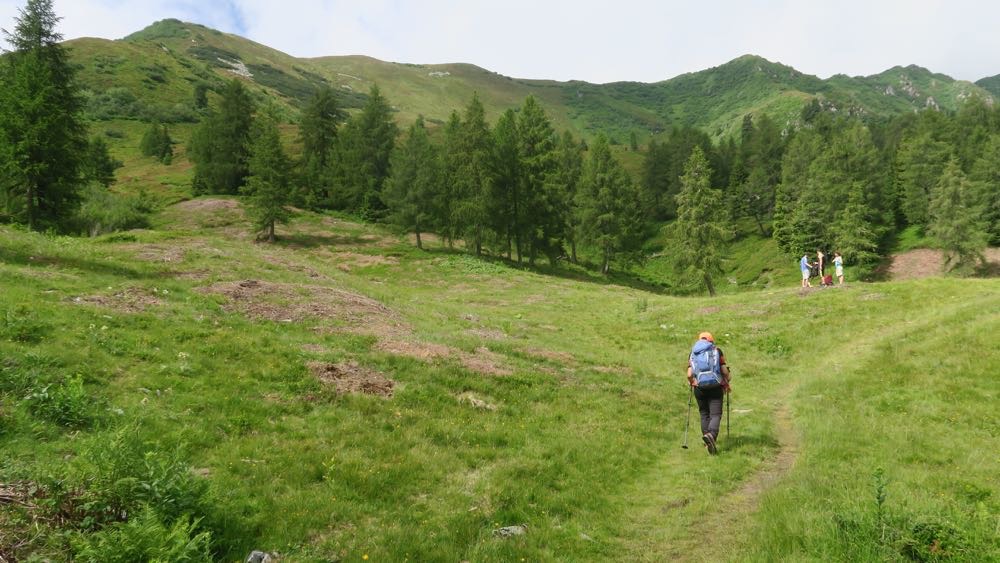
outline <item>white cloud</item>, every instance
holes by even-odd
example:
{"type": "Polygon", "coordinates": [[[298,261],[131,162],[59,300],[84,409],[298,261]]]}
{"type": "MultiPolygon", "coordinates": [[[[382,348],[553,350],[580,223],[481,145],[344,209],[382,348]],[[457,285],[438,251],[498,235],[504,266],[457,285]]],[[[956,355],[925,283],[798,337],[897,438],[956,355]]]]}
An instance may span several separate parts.
{"type": "MultiPolygon", "coordinates": [[[[67,37],[85,36],[119,38],[164,17],[174,17],[237,33],[296,56],[363,54],[390,61],[422,63],[469,62],[503,74],[527,78],[580,79],[596,82],[620,80],[656,81],[720,64],[742,54],[754,53],[824,77],[835,73],[874,74],[895,65],[918,64],[959,78],[973,80],[1000,72],[1000,35],[993,31],[993,22],[1000,21],[1000,6],[971,0],[908,2],[901,0],[844,0],[836,4],[785,0],[718,0],[711,2],[628,0],[613,2],[514,0],[499,2],[444,0],[203,0],[55,0],[56,12],[63,17],[62,30],[67,37]]],[[[9,29],[21,0],[0,0],[0,25],[9,29]]]]}

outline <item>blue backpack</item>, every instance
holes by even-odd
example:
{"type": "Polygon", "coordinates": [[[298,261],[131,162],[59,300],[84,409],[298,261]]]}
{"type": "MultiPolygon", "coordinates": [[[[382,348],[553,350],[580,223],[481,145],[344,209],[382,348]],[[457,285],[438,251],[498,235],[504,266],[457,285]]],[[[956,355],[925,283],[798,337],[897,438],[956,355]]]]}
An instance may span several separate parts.
{"type": "Polygon", "coordinates": [[[699,388],[708,389],[721,386],[724,382],[721,372],[720,354],[718,348],[712,343],[706,340],[699,340],[692,349],[689,360],[693,375],[699,388]]]}

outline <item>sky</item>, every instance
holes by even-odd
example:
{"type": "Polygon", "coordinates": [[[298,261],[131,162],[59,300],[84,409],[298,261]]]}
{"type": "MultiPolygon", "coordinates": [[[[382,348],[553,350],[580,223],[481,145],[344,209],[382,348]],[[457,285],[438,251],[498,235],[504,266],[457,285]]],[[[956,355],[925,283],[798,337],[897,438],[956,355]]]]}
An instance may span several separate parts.
{"type": "MultiPolygon", "coordinates": [[[[821,2],[810,0],[500,0],[54,0],[55,13],[62,18],[59,30],[67,39],[85,36],[118,39],[161,19],[175,18],[234,33],[298,57],[359,54],[395,62],[427,64],[465,62],[516,78],[583,80],[594,83],[621,81],[655,82],[716,66],[745,54],[755,54],[825,79],[833,74],[872,75],[897,65],[916,64],[958,79],[973,81],[1000,73],[1000,2],[957,0],[846,0],[821,2]]],[[[0,27],[10,30],[24,0],[0,0],[0,27]]]]}

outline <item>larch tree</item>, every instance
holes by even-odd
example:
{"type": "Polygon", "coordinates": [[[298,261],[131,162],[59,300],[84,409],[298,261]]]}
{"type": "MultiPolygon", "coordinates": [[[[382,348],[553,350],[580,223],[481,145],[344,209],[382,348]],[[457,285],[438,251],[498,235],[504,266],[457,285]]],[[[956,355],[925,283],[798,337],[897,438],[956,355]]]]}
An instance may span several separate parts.
{"type": "Polygon", "coordinates": [[[495,206],[489,199],[492,193],[493,171],[492,166],[493,138],[485,118],[485,110],[477,95],[474,96],[466,110],[457,134],[450,139],[454,144],[448,149],[451,154],[449,176],[453,192],[452,212],[453,224],[457,226],[468,247],[474,249],[477,255],[481,255],[489,233],[491,208],[495,206]]]}
{"type": "Polygon", "coordinates": [[[590,148],[590,153],[583,170],[577,197],[581,240],[598,250],[601,257],[601,273],[609,274],[611,264],[619,258],[629,259],[634,257],[641,243],[643,219],[640,207],[640,195],[626,171],[611,153],[607,138],[602,134],[597,137],[590,148]]]}
{"type": "Polygon", "coordinates": [[[205,118],[193,134],[188,154],[195,166],[192,188],[195,194],[236,194],[244,183],[247,176],[251,126],[253,121],[254,105],[247,90],[239,80],[234,78],[226,86],[222,93],[218,110],[205,118]]]}
{"type": "Polygon", "coordinates": [[[384,206],[380,196],[383,186],[390,173],[390,158],[399,131],[392,117],[392,109],[377,85],[373,85],[361,112],[353,116],[338,132],[336,156],[334,163],[333,202],[334,207],[360,213],[366,216],[377,216],[384,206]]]}
{"type": "Polygon", "coordinates": [[[423,249],[421,233],[427,231],[436,215],[435,205],[439,200],[441,181],[441,161],[438,148],[431,143],[421,115],[410,128],[405,141],[393,153],[392,172],[385,186],[384,199],[388,207],[390,220],[395,224],[415,234],[416,246],[423,249]]]}
{"type": "Polygon", "coordinates": [[[899,188],[901,199],[900,205],[908,224],[923,227],[928,225],[928,205],[932,191],[941,176],[950,156],[951,149],[945,142],[935,140],[931,133],[927,132],[904,141],[897,155],[897,164],[899,188]]]}
{"type": "Polygon", "coordinates": [[[928,208],[929,222],[928,233],[935,237],[945,251],[945,267],[948,271],[964,275],[973,273],[976,267],[985,262],[983,252],[987,246],[988,238],[986,226],[982,221],[982,209],[978,206],[972,184],[963,172],[957,159],[953,158],[947,165],[932,193],[932,198],[928,208]]]}
{"type": "Polygon", "coordinates": [[[519,157],[520,166],[519,215],[516,221],[518,230],[527,245],[529,263],[533,264],[539,252],[551,254],[559,242],[555,235],[559,228],[558,223],[552,220],[552,203],[545,188],[548,177],[555,169],[555,134],[550,122],[543,109],[532,95],[525,100],[518,117],[519,157]]]}
{"type": "Polygon", "coordinates": [[[59,43],[63,37],[55,30],[60,18],[54,14],[52,0],[28,0],[16,21],[14,32],[3,31],[12,49],[0,62],[0,192],[6,212],[16,221],[25,223],[30,229],[59,228],[77,210],[80,200],[80,174],[87,141],[81,115],[83,104],[75,79],[75,71],[66,51],[59,43]]]}
{"type": "Polygon", "coordinates": [[[274,119],[268,115],[256,119],[254,123],[248,161],[248,176],[245,185],[241,187],[241,191],[246,197],[247,211],[259,235],[263,235],[269,243],[275,241],[275,223],[286,223],[291,215],[288,205],[291,199],[290,186],[290,162],[283,149],[277,125],[274,119]]]}
{"type": "Polygon", "coordinates": [[[993,134],[973,166],[971,177],[975,182],[976,202],[983,214],[982,219],[987,228],[991,244],[1000,244],[1000,134],[993,134]]]}
{"type": "Polygon", "coordinates": [[[306,207],[313,208],[328,206],[330,202],[331,165],[337,138],[338,124],[345,116],[337,104],[336,97],[332,89],[327,86],[316,92],[302,112],[299,135],[302,146],[302,152],[299,164],[299,188],[296,195],[298,202],[306,207]]]}
{"type": "Polygon", "coordinates": [[[523,250],[523,234],[518,229],[517,218],[521,215],[520,188],[520,161],[518,151],[518,134],[516,113],[511,109],[507,109],[497,121],[493,129],[494,140],[493,167],[493,200],[496,206],[492,219],[492,224],[508,260],[511,260],[515,250],[520,260],[523,250]]]}
{"type": "Polygon", "coordinates": [[[714,278],[722,272],[721,256],[722,246],[728,235],[726,227],[725,206],[720,191],[711,188],[712,170],[701,148],[696,146],[687,162],[684,174],[681,178],[681,191],[676,195],[678,217],[674,224],[675,233],[678,244],[678,266],[687,277],[699,280],[713,297],[716,293],[714,278]]]}
{"type": "Polygon", "coordinates": [[[550,194],[549,198],[553,203],[555,218],[561,225],[560,238],[570,245],[570,259],[573,263],[577,263],[577,241],[580,217],[577,211],[576,195],[580,184],[583,171],[583,150],[580,144],[575,140],[570,132],[566,131],[559,139],[556,149],[556,166],[547,185],[547,189],[550,194]]]}

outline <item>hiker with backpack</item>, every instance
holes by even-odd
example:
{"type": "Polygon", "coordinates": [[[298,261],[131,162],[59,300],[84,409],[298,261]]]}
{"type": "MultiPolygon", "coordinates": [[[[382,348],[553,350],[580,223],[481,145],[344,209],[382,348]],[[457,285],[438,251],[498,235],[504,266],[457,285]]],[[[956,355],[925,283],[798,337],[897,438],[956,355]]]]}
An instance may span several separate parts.
{"type": "Polygon", "coordinates": [[[716,347],[712,333],[702,331],[690,354],[687,371],[687,378],[693,395],[697,401],[701,420],[701,428],[704,443],[709,453],[713,455],[717,453],[716,443],[721,425],[724,395],[730,391],[730,373],[722,350],[716,347]]]}
{"type": "Polygon", "coordinates": [[[800,259],[800,268],[802,276],[802,281],[801,286],[804,288],[808,287],[812,287],[810,282],[811,272],[811,265],[809,261],[808,252],[800,259]]]}

